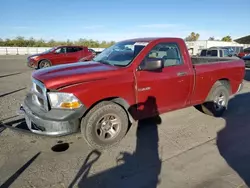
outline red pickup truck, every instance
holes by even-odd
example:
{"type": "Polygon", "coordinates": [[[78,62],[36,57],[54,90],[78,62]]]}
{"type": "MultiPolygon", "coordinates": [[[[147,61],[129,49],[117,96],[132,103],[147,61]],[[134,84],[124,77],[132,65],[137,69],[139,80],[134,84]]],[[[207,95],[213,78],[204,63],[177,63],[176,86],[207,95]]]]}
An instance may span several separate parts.
{"type": "Polygon", "coordinates": [[[185,42],[178,38],[144,38],[121,41],[106,49],[91,61],[57,66],[34,71],[32,77],[32,89],[27,95],[20,109],[25,116],[26,122],[31,132],[44,135],[59,136],[81,131],[88,144],[94,148],[103,149],[110,147],[117,143],[125,136],[129,127],[134,121],[158,115],[166,112],[191,106],[200,106],[204,113],[214,116],[221,116],[227,107],[229,96],[235,94],[241,89],[245,71],[244,61],[240,59],[209,57],[200,57],[190,58],[185,42]]]}
{"type": "Polygon", "coordinates": [[[27,60],[27,65],[32,68],[36,68],[40,69],[45,67],[49,67],[54,65],[70,63],[74,63],[80,61],[88,61],[92,59],[95,55],[92,50],[87,48],[88,47],[80,46],[59,46],[54,48],[53,48],[39,54],[34,54],[28,57],[27,60]]]}

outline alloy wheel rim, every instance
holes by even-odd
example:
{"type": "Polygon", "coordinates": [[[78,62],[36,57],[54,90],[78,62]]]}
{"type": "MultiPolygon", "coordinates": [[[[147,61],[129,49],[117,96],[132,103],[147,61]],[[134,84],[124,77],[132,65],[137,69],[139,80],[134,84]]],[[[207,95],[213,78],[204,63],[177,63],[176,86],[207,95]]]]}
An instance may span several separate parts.
{"type": "Polygon", "coordinates": [[[214,103],[216,111],[218,111],[222,109],[223,108],[225,108],[226,104],[226,99],[225,95],[221,92],[217,95],[216,96],[214,100],[214,103]]]}
{"type": "Polygon", "coordinates": [[[44,62],[43,67],[49,67],[50,66],[49,62],[44,62]]]}
{"type": "Polygon", "coordinates": [[[115,138],[119,133],[121,129],[121,121],[119,117],[117,115],[113,114],[108,114],[103,116],[97,121],[96,128],[96,134],[100,140],[105,141],[111,140],[115,138]]]}

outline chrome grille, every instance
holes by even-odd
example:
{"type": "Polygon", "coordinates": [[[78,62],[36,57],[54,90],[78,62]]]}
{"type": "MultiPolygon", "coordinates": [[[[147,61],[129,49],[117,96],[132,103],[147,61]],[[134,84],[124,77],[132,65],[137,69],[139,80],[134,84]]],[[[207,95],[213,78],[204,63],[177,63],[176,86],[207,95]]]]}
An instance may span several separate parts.
{"type": "Polygon", "coordinates": [[[48,111],[48,105],[47,94],[47,90],[43,83],[42,83],[39,81],[35,79],[32,79],[32,86],[31,90],[32,94],[32,98],[33,102],[42,108],[48,111]]]}

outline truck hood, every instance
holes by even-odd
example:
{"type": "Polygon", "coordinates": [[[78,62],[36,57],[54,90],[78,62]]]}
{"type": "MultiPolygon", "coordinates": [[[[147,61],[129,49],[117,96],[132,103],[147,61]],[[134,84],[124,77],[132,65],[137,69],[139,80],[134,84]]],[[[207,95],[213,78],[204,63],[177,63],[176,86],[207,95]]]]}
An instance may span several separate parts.
{"type": "Polygon", "coordinates": [[[79,62],[70,64],[60,65],[50,67],[38,70],[33,72],[32,75],[33,78],[38,80],[45,84],[46,88],[51,89],[56,89],[73,84],[92,81],[102,79],[104,79],[111,75],[112,71],[113,73],[118,72],[114,70],[122,69],[121,68],[109,65],[107,65],[92,61],[87,61],[89,62],[79,62]]]}

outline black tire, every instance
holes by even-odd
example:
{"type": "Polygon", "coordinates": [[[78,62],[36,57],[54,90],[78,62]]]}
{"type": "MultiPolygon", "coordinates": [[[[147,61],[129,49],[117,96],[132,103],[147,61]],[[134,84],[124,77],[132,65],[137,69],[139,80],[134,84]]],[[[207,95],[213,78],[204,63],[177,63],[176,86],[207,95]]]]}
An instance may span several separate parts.
{"type": "Polygon", "coordinates": [[[204,113],[211,116],[217,117],[221,117],[227,108],[230,95],[230,86],[228,82],[224,81],[219,81],[217,82],[216,82],[209,93],[205,103],[201,105],[201,108],[204,113]],[[220,102],[214,102],[214,101],[219,98],[221,98],[220,102]],[[221,103],[221,105],[218,104],[221,103]]]}
{"type": "MultiPolygon", "coordinates": [[[[86,116],[82,119],[81,124],[81,132],[86,141],[91,147],[95,149],[102,150],[107,149],[119,143],[126,134],[128,130],[129,124],[128,116],[126,112],[122,107],[115,103],[109,101],[105,101],[98,104],[89,111],[86,116]],[[108,116],[114,116],[120,124],[120,128],[117,122],[117,127],[116,132],[117,131],[116,135],[112,138],[102,138],[102,133],[109,135],[108,131],[107,130],[103,130],[103,128],[100,128],[100,122],[102,118],[108,116]]],[[[103,126],[105,120],[103,120],[101,124],[101,127],[103,126]]],[[[109,124],[110,123],[105,123],[105,125],[109,124]]],[[[112,130],[116,130],[114,129],[112,128],[112,130]]],[[[109,125],[112,126],[114,125],[109,125]]],[[[111,129],[110,127],[109,130],[111,129]]]]}
{"type": "Polygon", "coordinates": [[[50,67],[51,66],[51,62],[48,60],[43,60],[39,62],[38,68],[41,69],[46,67],[50,67]]]}

